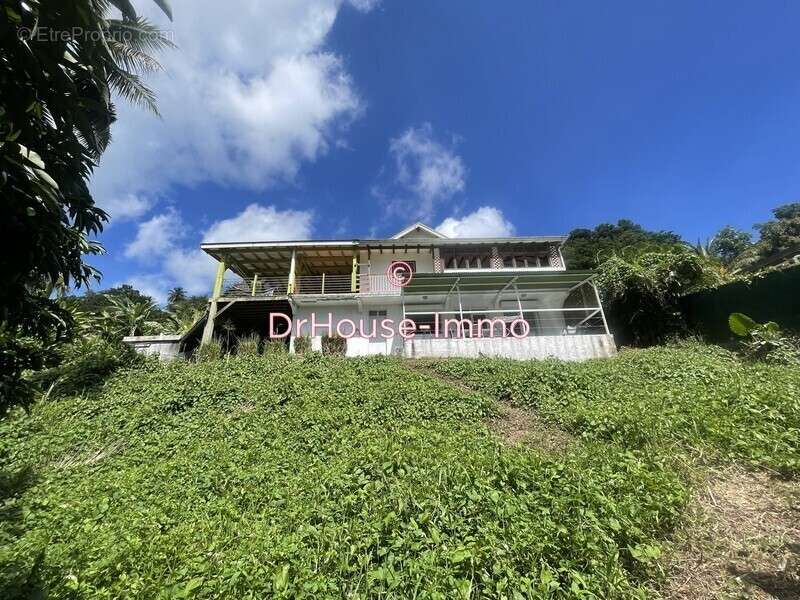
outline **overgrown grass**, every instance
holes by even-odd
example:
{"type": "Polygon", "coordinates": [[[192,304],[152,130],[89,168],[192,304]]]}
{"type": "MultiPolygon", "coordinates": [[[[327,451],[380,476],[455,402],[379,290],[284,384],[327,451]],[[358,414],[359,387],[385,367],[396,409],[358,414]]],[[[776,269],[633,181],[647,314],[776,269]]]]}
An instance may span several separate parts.
{"type": "Polygon", "coordinates": [[[470,360],[433,363],[429,367],[489,393],[479,395],[414,372],[393,359],[349,359],[273,352],[206,363],[148,364],[119,373],[81,396],[53,397],[0,423],[0,517],[0,597],[72,598],[155,597],[163,598],[362,597],[411,598],[644,597],[658,578],[659,545],[678,522],[688,494],[680,455],[706,451],[796,473],[797,462],[798,371],[741,364],[733,355],[714,349],[690,347],[629,352],[616,359],[579,364],[470,360]],[[538,408],[548,419],[579,434],[581,440],[562,455],[502,446],[483,424],[494,408],[488,394],[538,408]]]}
{"type": "Polygon", "coordinates": [[[0,424],[0,451],[4,480],[0,597],[11,598],[38,593],[54,598],[171,597],[177,598],[340,597],[578,597],[588,593],[615,598],[641,597],[657,571],[658,542],[674,524],[686,499],[686,487],[668,459],[603,443],[588,442],[559,457],[529,449],[503,447],[482,423],[493,407],[485,398],[408,371],[399,361],[381,359],[354,360],[276,354],[233,358],[210,365],[193,363],[151,364],[115,375],[91,395],[50,399],[0,424]]]}
{"type": "Polygon", "coordinates": [[[566,364],[559,361],[517,362],[491,359],[434,361],[426,365],[443,376],[454,378],[496,397],[505,399],[519,406],[534,407],[543,418],[587,439],[612,442],[631,449],[670,453],[678,451],[740,461],[794,475],[800,472],[800,368],[742,361],[734,354],[717,347],[692,343],[677,347],[662,347],[624,352],[615,359],[566,364]]]}

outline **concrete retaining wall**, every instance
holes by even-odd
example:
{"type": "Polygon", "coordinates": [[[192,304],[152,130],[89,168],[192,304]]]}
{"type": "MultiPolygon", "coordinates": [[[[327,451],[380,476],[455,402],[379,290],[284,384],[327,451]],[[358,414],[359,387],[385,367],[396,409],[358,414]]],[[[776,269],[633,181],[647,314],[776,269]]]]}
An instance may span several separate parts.
{"type": "Polygon", "coordinates": [[[158,357],[161,360],[174,360],[181,357],[180,352],[181,335],[165,335],[163,336],[132,336],[124,337],[122,341],[139,353],[158,357]]]}
{"type": "Polygon", "coordinates": [[[480,339],[458,338],[426,338],[418,337],[404,342],[404,354],[407,358],[486,357],[501,357],[520,360],[541,359],[550,357],[573,361],[579,361],[594,358],[604,358],[617,354],[613,335],[595,335],[533,336],[519,339],[513,338],[486,338],[480,339]]]}

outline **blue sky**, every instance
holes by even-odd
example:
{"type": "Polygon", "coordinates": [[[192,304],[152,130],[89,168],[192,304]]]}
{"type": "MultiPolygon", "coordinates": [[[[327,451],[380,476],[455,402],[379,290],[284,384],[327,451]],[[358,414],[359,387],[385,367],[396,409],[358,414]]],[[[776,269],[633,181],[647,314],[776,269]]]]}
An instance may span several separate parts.
{"type": "Polygon", "coordinates": [[[168,23],[141,0],[137,4],[168,30],[180,49],[162,56],[165,72],[149,79],[159,96],[162,120],[122,105],[113,143],[91,183],[97,200],[113,217],[101,239],[109,254],[94,261],[104,273],[103,287],[129,282],[160,299],[174,284],[202,293],[210,286],[214,266],[197,249],[201,241],[384,236],[419,218],[454,235],[554,234],[628,217],[648,228],[674,230],[689,240],[705,239],[727,223],[745,229],[770,217],[770,208],[796,199],[800,178],[800,44],[797,40],[800,6],[790,2],[521,2],[456,2],[377,0],[231,0],[223,13],[212,0],[173,0],[174,23],[168,23]]]}

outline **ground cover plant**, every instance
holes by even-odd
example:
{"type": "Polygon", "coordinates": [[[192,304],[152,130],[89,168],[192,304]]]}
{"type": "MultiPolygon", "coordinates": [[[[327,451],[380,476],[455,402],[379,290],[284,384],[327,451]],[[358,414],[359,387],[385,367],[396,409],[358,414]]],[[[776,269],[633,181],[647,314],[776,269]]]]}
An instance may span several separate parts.
{"type": "Polygon", "coordinates": [[[697,343],[686,343],[679,347],[664,347],[626,351],[613,360],[596,360],[583,363],[565,363],[555,360],[520,362],[491,359],[433,361],[425,366],[441,375],[455,379],[516,405],[535,408],[540,416],[586,439],[611,441],[627,448],[670,454],[681,452],[694,455],[705,454],[769,468],[791,476],[800,473],[800,367],[742,361],[734,352],[697,343]]]}
{"type": "Polygon", "coordinates": [[[654,598],[661,579],[660,549],[680,521],[689,496],[688,456],[740,459],[793,474],[797,471],[798,370],[744,363],[732,353],[700,346],[625,352],[619,358],[580,364],[515,362],[483,359],[407,363],[389,358],[347,359],[311,353],[298,357],[279,352],[166,365],[150,362],[117,372],[101,384],[70,396],[55,389],[25,414],[21,410],[0,423],[0,597],[106,598],[119,597],[199,598],[324,597],[445,598],[654,598]],[[499,414],[498,401],[536,407],[543,417],[575,434],[575,441],[558,449],[504,445],[487,425],[499,414]]]}
{"type": "Polygon", "coordinates": [[[72,397],[53,395],[35,405],[29,415],[16,414],[0,424],[3,502],[0,596],[10,598],[41,594],[55,598],[168,597],[176,598],[337,597],[451,598],[456,597],[642,597],[657,574],[658,542],[675,522],[686,499],[686,487],[669,461],[609,444],[585,443],[562,455],[503,446],[483,423],[494,410],[493,400],[408,370],[401,361],[375,358],[359,360],[273,353],[199,363],[147,364],[114,374],[103,386],[72,397]]]}

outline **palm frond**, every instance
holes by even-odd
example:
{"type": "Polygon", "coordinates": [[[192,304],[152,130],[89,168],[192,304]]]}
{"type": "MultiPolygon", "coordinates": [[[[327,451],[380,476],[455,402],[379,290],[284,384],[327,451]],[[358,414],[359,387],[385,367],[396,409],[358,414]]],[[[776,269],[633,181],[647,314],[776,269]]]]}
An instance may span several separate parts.
{"type": "Polygon", "coordinates": [[[121,43],[113,39],[109,41],[109,46],[113,59],[117,66],[129,72],[138,73],[154,72],[162,69],[161,65],[156,59],[144,52],[125,43],[121,43]]]}
{"type": "Polygon", "coordinates": [[[175,45],[164,32],[145,18],[139,17],[133,20],[126,20],[110,19],[106,20],[107,32],[109,38],[130,46],[138,50],[158,52],[168,49],[175,49],[175,45]]]}
{"type": "Polygon", "coordinates": [[[129,19],[136,19],[137,15],[134,7],[130,0],[110,0],[112,5],[116,7],[122,14],[124,18],[129,19]]]}
{"type": "Polygon", "coordinates": [[[150,111],[157,116],[161,116],[157,107],[155,93],[147,87],[142,81],[140,77],[123,69],[116,69],[109,72],[109,84],[112,90],[119,94],[133,104],[146,109],[150,111]]]}

